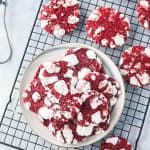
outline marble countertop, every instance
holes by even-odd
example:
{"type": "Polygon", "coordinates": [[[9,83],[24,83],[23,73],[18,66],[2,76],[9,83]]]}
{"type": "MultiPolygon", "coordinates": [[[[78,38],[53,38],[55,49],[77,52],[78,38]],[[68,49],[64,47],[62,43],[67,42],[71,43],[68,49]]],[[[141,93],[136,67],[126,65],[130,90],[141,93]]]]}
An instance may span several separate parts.
{"type": "MultiPolygon", "coordinates": [[[[8,27],[8,30],[13,50],[13,54],[11,59],[8,63],[0,65],[0,88],[1,92],[0,93],[0,97],[1,101],[8,99],[9,99],[9,94],[13,85],[15,77],[16,77],[18,68],[24,52],[26,44],[32,28],[38,8],[39,8],[40,0],[35,2],[34,0],[25,0],[27,1],[19,0],[12,0],[14,1],[8,0],[7,12],[6,19],[6,23],[8,27]]],[[[8,53],[8,49],[6,41],[6,38],[2,38],[5,37],[0,35],[0,46],[1,44],[0,53],[0,58],[5,57],[6,57],[8,53]]],[[[4,31],[2,25],[2,19],[0,19],[0,34],[1,32],[3,36],[4,35],[4,31]]],[[[4,108],[5,103],[0,104],[0,109],[4,108]]],[[[1,4],[0,8],[3,9],[1,4]]],[[[2,13],[1,11],[0,16],[2,13]]],[[[0,116],[1,118],[1,113],[0,116]]]]}
{"type": "MultiPolygon", "coordinates": [[[[9,95],[16,76],[17,75],[17,71],[20,64],[21,59],[23,55],[28,38],[32,28],[33,24],[40,2],[40,0],[36,1],[32,0],[25,0],[27,1],[21,0],[8,0],[7,16],[6,21],[7,24],[11,42],[13,49],[13,55],[11,59],[8,63],[1,65],[0,66],[0,95],[0,118],[1,118],[3,110],[4,110],[6,104],[9,99],[9,95]]],[[[143,132],[142,133],[141,139],[139,145],[140,145],[140,149],[138,150],[150,150],[150,144],[149,146],[150,136],[150,108],[149,110],[146,119],[143,132]]],[[[2,37],[4,32],[0,21],[0,46],[1,44],[0,53],[0,58],[2,57],[6,57],[7,53],[7,44],[4,43],[6,43],[5,38],[2,37]]],[[[1,146],[0,150],[11,150],[11,148],[1,146]]],[[[1,10],[2,6],[0,6],[0,19],[1,17],[1,10]]]]}
{"type": "MultiPolygon", "coordinates": [[[[6,23],[8,27],[8,30],[13,50],[13,54],[11,60],[7,63],[2,65],[0,64],[0,91],[0,118],[2,117],[3,113],[2,113],[8,100],[9,100],[9,95],[16,76],[17,75],[17,71],[19,67],[21,59],[23,55],[27,41],[29,37],[38,8],[39,8],[40,0],[37,1],[33,0],[25,0],[27,1],[21,0],[8,0],[6,23]]],[[[3,7],[4,6],[0,5],[0,46],[1,44],[0,53],[0,58],[5,57],[7,57],[8,52],[6,40],[4,36],[4,31],[2,25],[2,13],[3,7]]],[[[0,146],[0,150],[12,150],[12,148],[6,147],[0,146]]]]}

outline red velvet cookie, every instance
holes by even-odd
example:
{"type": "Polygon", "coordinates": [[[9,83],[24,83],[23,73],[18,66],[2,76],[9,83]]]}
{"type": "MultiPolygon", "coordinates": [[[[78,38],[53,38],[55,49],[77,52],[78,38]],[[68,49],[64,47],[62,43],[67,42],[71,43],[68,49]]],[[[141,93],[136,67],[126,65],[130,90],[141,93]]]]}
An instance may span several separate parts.
{"type": "Polygon", "coordinates": [[[33,112],[38,112],[38,111],[40,108],[41,107],[44,105],[44,98],[46,97],[45,90],[45,89],[41,83],[39,79],[34,79],[28,86],[24,92],[22,98],[22,99],[24,103],[25,108],[33,112]]]}
{"type": "Polygon", "coordinates": [[[147,29],[150,29],[150,0],[139,0],[137,6],[137,10],[138,20],[143,27],[147,29]]]}
{"type": "MultiPolygon", "coordinates": [[[[72,66],[68,66],[68,62],[63,61],[60,61],[56,62],[48,62],[41,65],[38,70],[34,78],[38,81],[43,90],[45,97],[42,96],[42,101],[37,102],[37,105],[42,105],[42,104],[46,106],[53,111],[53,118],[58,119],[66,120],[71,119],[73,119],[80,110],[81,104],[82,106],[82,101],[80,97],[81,95],[75,89],[74,84],[76,84],[77,80],[75,76],[75,71],[73,67],[72,66]]],[[[35,91],[40,89],[39,87],[35,87],[35,91]]],[[[45,108],[41,110],[46,112],[45,108]]],[[[43,118],[41,115],[41,119],[43,118]]],[[[38,109],[37,107],[36,112],[38,109]]],[[[32,103],[31,106],[32,108],[32,103]]]]}
{"type": "Polygon", "coordinates": [[[76,124],[71,120],[69,120],[69,121],[65,123],[60,121],[61,120],[53,120],[49,125],[49,129],[54,136],[55,136],[57,140],[63,143],[72,144],[77,144],[79,142],[84,140],[85,138],[85,137],[77,135],[76,130],[76,124]]]}
{"type": "Polygon", "coordinates": [[[58,37],[65,36],[63,35],[67,34],[72,31],[76,28],[79,21],[80,12],[79,8],[79,4],[77,0],[52,0],[45,5],[44,4],[41,10],[39,18],[41,21],[41,28],[45,29],[47,32],[52,34],[58,37]]]}
{"type": "Polygon", "coordinates": [[[80,111],[77,116],[77,120],[76,122],[77,126],[76,131],[79,136],[85,136],[85,137],[89,136],[93,134],[94,127],[98,126],[99,124],[104,123],[108,120],[109,112],[109,102],[105,96],[101,93],[97,93],[99,92],[93,90],[93,91],[90,92],[86,94],[83,94],[82,97],[84,100],[84,102],[82,106],[80,111]]]}
{"type": "Polygon", "coordinates": [[[123,52],[121,56],[120,63],[120,70],[125,80],[131,84],[131,85],[135,86],[142,87],[148,84],[150,84],[150,48],[146,48],[142,46],[133,46],[123,52]]]}
{"type": "Polygon", "coordinates": [[[109,102],[105,96],[103,94],[93,90],[93,91],[88,92],[90,93],[84,94],[83,93],[82,98],[84,102],[77,117],[77,121],[79,125],[84,126],[88,125],[93,124],[94,126],[102,122],[105,122],[107,120],[109,112],[109,102]]]}
{"type": "Polygon", "coordinates": [[[43,84],[46,90],[46,98],[44,99],[44,103],[54,111],[54,116],[52,116],[56,119],[57,118],[65,120],[66,119],[74,118],[79,111],[82,104],[82,102],[81,97],[80,99],[81,93],[80,95],[76,89],[75,91],[75,85],[77,82],[76,75],[75,77],[76,71],[72,66],[68,66],[68,62],[62,61],[58,61],[56,62],[52,62],[43,64],[40,68],[38,72],[35,77],[35,78],[39,78],[43,84]]]}
{"type": "MultiPolygon", "coordinates": [[[[41,65],[40,66],[35,76],[35,78],[37,78],[41,80],[43,86],[49,89],[50,87],[51,89],[53,85],[54,87],[55,82],[62,80],[65,82],[59,82],[65,86],[64,88],[64,90],[66,89],[67,91],[67,88],[65,88],[67,86],[69,89],[71,94],[75,94],[78,92],[75,90],[75,86],[77,82],[78,81],[76,75],[77,77],[77,71],[75,67],[74,66],[70,66],[67,61],[65,61],[59,60],[61,61],[53,62],[48,62],[41,65]]],[[[63,93],[62,93],[63,95],[65,94],[63,93]]]]}
{"type": "Polygon", "coordinates": [[[112,8],[110,8],[100,7],[93,11],[92,12],[89,17],[87,21],[86,27],[86,31],[88,35],[92,40],[98,44],[102,45],[101,46],[113,48],[122,46],[125,42],[126,41],[128,36],[129,36],[130,23],[128,18],[123,14],[122,14],[118,11],[112,8]]]}
{"type": "Polygon", "coordinates": [[[84,77],[84,80],[89,81],[91,86],[91,89],[94,90],[98,91],[100,93],[104,94],[104,95],[109,101],[111,106],[112,106],[116,103],[118,98],[121,93],[119,85],[117,81],[105,74],[101,74],[97,72],[92,72],[88,74],[84,77]]]}
{"type": "Polygon", "coordinates": [[[51,85],[60,80],[64,80],[68,85],[70,81],[76,74],[77,74],[75,68],[73,66],[69,66],[68,63],[68,62],[63,61],[59,60],[61,61],[49,62],[51,61],[41,64],[34,78],[36,78],[40,79],[41,83],[43,84],[41,85],[48,87],[50,85],[51,85]]]}
{"type": "Polygon", "coordinates": [[[97,55],[93,50],[90,50],[86,48],[78,48],[74,49],[69,49],[66,54],[66,56],[62,59],[66,61],[67,61],[77,69],[78,73],[78,79],[83,79],[83,78],[87,73],[95,71],[99,72],[104,73],[104,69],[102,65],[102,63],[100,59],[97,55]]]}
{"type": "Polygon", "coordinates": [[[81,107],[83,102],[79,95],[74,96],[68,93],[68,94],[64,96],[64,95],[59,94],[58,96],[53,90],[52,88],[51,93],[52,98],[55,97],[57,101],[53,101],[53,103],[51,97],[50,97],[46,100],[49,101],[51,104],[50,108],[54,111],[54,113],[53,118],[62,120],[63,121],[71,119],[74,119],[79,111],[80,111],[81,107]]]}
{"type": "Polygon", "coordinates": [[[127,140],[121,137],[113,136],[114,137],[107,138],[104,143],[101,144],[100,149],[101,150],[132,150],[132,146],[129,144],[127,140]]]}

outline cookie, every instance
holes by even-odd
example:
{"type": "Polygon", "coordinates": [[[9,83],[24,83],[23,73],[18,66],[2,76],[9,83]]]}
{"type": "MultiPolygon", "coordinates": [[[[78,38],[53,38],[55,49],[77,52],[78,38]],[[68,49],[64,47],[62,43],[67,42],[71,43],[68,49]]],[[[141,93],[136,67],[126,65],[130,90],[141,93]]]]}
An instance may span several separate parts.
{"type": "Polygon", "coordinates": [[[116,10],[112,8],[109,8],[101,7],[94,10],[93,10],[88,19],[86,25],[86,31],[88,35],[95,43],[99,44],[104,47],[115,48],[115,47],[119,47],[123,45],[127,39],[127,38],[129,35],[130,23],[128,18],[123,14],[116,10]]]}
{"type": "Polygon", "coordinates": [[[49,33],[52,34],[57,37],[61,37],[71,32],[77,27],[79,20],[80,15],[79,4],[77,0],[52,0],[47,3],[48,4],[43,5],[41,10],[40,13],[39,18],[41,22],[41,28],[45,30],[49,33]]]}
{"type": "Polygon", "coordinates": [[[93,90],[93,91],[88,92],[90,93],[84,94],[83,93],[82,98],[84,102],[77,117],[77,123],[82,126],[84,126],[88,125],[93,124],[94,126],[100,124],[98,123],[105,122],[107,120],[109,112],[109,102],[105,96],[103,94],[93,90]]]}
{"type": "Polygon", "coordinates": [[[51,61],[41,64],[35,76],[35,78],[38,78],[41,82],[43,86],[47,87],[53,84],[58,81],[63,80],[64,80],[67,85],[70,86],[72,85],[70,85],[71,83],[69,82],[74,82],[71,80],[74,80],[75,83],[76,78],[75,80],[77,72],[73,66],[69,66],[68,62],[60,60],[61,61],[49,62],[51,61]]]}
{"type": "Polygon", "coordinates": [[[95,71],[103,73],[105,72],[100,59],[96,53],[92,50],[85,48],[84,48],[80,47],[82,48],[70,49],[69,49],[65,55],[65,58],[64,56],[63,60],[68,62],[78,70],[76,71],[79,71],[78,75],[78,79],[83,79],[83,78],[87,73],[95,71]]]}
{"type": "Polygon", "coordinates": [[[44,105],[44,100],[46,96],[45,91],[45,89],[39,79],[34,79],[26,88],[26,89],[23,93],[22,100],[26,109],[31,111],[37,113],[40,108],[44,105]]]}
{"type": "Polygon", "coordinates": [[[139,0],[137,6],[136,10],[137,9],[138,20],[139,22],[144,28],[149,29],[150,29],[150,1],[148,0],[139,0]]]}
{"type": "Polygon", "coordinates": [[[65,123],[60,121],[61,120],[55,120],[49,124],[49,127],[48,127],[51,132],[56,138],[56,139],[62,143],[71,144],[77,144],[77,143],[82,141],[86,138],[85,137],[77,135],[76,130],[76,125],[73,121],[69,120],[69,121],[65,123]]]}
{"type": "Polygon", "coordinates": [[[116,103],[118,98],[121,93],[121,92],[118,82],[111,77],[109,77],[109,76],[105,74],[101,74],[97,72],[92,72],[88,74],[84,77],[84,80],[88,81],[89,83],[90,81],[91,89],[94,90],[98,91],[98,92],[103,94],[109,101],[111,106],[112,106],[116,103]]]}
{"type": "Polygon", "coordinates": [[[126,81],[130,84],[134,86],[141,87],[145,86],[146,85],[150,84],[150,48],[146,48],[142,46],[134,46],[124,51],[123,52],[121,56],[120,63],[120,69],[121,73],[126,81]]]}
{"type": "Polygon", "coordinates": [[[127,140],[121,137],[113,136],[114,137],[110,137],[106,139],[104,143],[101,144],[100,149],[101,150],[107,150],[105,149],[110,150],[122,150],[120,149],[125,150],[132,150],[132,146],[129,144],[127,140]]]}
{"type": "Polygon", "coordinates": [[[86,94],[83,94],[82,97],[84,102],[81,108],[79,113],[78,113],[76,122],[77,126],[76,131],[78,135],[83,136],[89,136],[93,134],[94,130],[95,127],[101,124],[106,122],[108,118],[110,112],[109,109],[109,102],[105,96],[101,93],[97,93],[99,92],[93,90],[93,91],[90,92],[86,94]]]}

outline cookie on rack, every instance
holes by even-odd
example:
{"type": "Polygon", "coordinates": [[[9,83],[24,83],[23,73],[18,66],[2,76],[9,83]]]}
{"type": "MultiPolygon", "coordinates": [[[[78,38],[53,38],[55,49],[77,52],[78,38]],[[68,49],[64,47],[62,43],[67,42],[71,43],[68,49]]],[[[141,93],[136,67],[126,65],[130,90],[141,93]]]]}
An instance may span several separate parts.
{"type": "Polygon", "coordinates": [[[80,12],[79,8],[79,4],[77,0],[52,0],[47,3],[48,4],[43,5],[43,6],[40,12],[39,18],[41,22],[41,28],[45,30],[49,33],[52,34],[57,37],[61,37],[73,31],[77,26],[79,22],[80,12]]]}
{"type": "Polygon", "coordinates": [[[138,20],[143,27],[147,29],[150,29],[150,0],[139,0],[137,6],[137,10],[138,20]]]}
{"type": "Polygon", "coordinates": [[[132,148],[131,144],[129,144],[127,140],[121,137],[115,136],[111,137],[110,137],[106,139],[104,143],[101,144],[100,149],[101,150],[132,150],[132,148]]]}
{"type": "Polygon", "coordinates": [[[134,46],[124,51],[123,52],[121,56],[120,63],[120,69],[121,73],[126,81],[130,83],[131,85],[135,86],[142,87],[146,85],[150,84],[150,48],[146,48],[142,46],[134,46]]]}
{"type": "Polygon", "coordinates": [[[123,45],[127,39],[127,38],[129,35],[130,23],[128,18],[123,14],[116,10],[112,8],[109,8],[101,7],[94,10],[93,10],[89,17],[87,21],[86,27],[86,31],[88,35],[95,43],[99,44],[104,47],[115,48],[115,47],[119,47],[123,45]]]}

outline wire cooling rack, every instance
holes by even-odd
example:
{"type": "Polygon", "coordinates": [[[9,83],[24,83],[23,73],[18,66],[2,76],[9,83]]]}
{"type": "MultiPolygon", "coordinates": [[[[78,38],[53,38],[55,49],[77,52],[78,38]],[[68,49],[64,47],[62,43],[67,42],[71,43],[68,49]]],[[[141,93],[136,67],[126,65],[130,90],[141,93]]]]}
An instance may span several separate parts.
{"type": "MultiPolygon", "coordinates": [[[[24,72],[34,57],[35,57],[43,51],[51,46],[63,43],[70,42],[76,42],[85,44],[90,45],[101,50],[109,56],[117,65],[119,60],[121,52],[126,49],[133,45],[137,45],[150,46],[150,32],[146,30],[138,24],[136,13],[136,9],[135,11],[137,1],[135,0],[97,0],[80,0],[81,16],[80,22],[78,28],[73,32],[69,35],[67,35],[62,38],[57,38],[52,36],[48,34],[40,28],[40,21],[38,20],[38,16],[41,6],[47,2],[47,0],[42,0],[31,33],[18,72],[17,76],[10,95],[10,100],[6,108],[2,119],[0,123],[0,143],[22,150],[49,150],[68,149],[51,144],[45,141],[32,132],[30,128],[26,123],[22,115],[19,102],[19,93],[21,80],[24,72]],[[126,15],[130,20],[131,24],[130,36],[126,43],[123,47],[114,49],[104,48],[101,47],[92,42],[87,36],[85,30],[85,26],[86,20],[89,15],[91,11],[100,6],[112,7],[120,11],[126,15]]],[[[126,84],[126,100],[125,107],[119,122],[113,131],[113,134],[121,136],[127,138],[133,146],[135,150],[139,150],[139,143],[146,115],[148,109],[150,94],[150,87],[140,88],[134,88],[126,84]]],[[[99,142],[90,145],[85,147],[76,148],[74,149],[99,150],[99,142]]],[[[71,150],[75,150],[72,148],[67,148],[71,150]]]]}

